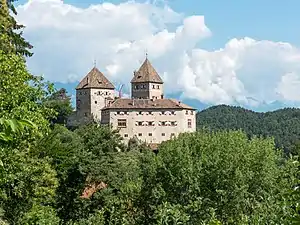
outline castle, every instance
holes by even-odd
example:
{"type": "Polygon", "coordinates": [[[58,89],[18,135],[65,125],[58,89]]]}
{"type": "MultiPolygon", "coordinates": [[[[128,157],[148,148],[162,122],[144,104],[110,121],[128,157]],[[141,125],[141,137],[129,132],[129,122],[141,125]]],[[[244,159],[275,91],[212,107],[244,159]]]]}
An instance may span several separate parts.
{"type": "Polygon", "coordinates": [[[177,100],[164,98],[163,87],[163,81],[151,64],[147,57],[139,69],[140,70],[134,72],[134,75],[131,81],[131,98],[121,98],[115,97],[115,88],[113,84],[95,67],[83,78],[76,88],[76,112],[69,119],[69,124],[81,124],[93,119],[102,124],[107,124],[118,130],[125,142],[131,138],[135,137],[153,146],[161,143],[184,132],[192,132],[196,131],[196,114],[195,109],[177,100]]]}

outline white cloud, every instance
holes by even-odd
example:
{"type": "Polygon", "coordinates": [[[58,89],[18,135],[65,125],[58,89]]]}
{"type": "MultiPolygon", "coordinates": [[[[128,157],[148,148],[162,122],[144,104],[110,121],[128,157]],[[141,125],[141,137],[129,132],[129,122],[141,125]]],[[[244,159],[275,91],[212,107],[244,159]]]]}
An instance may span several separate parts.
{"type": "Polygon", "coordinates": [[[30,69],[36,74],[44,74],[46,78],[52,81],[69,82],[81,79],[93,65],[93,60],[97,58],[97,65],[112,81],[124,83],[128,85],[133,73],[144,59],[145,51],[148,51],[150,59],[164,79],[167,93],[176,92],[182,92],[182,97],[196,99],[206,103],[217,103],[255,105],[259,102],[284,101],[300,101],[298,91],[300,87],[300,50],[290,44],[263,40],[259,41],[248,38],[230,40],[222,49],[215,51],[208,51],[197,48],[197,43],[211,35],[211,31],[205,24],[204,16],[184,16],[172,10],[165,3],[162,8],[154,4],[130,2],[119,4],[105,3],[91,6],[87,8],[78,8],[64,3],[60,0],[32,0],[26,4],[18,7],[18,20],[26,26],[25,34],[34,46],[34,56],[28,62],[30,69]]]}

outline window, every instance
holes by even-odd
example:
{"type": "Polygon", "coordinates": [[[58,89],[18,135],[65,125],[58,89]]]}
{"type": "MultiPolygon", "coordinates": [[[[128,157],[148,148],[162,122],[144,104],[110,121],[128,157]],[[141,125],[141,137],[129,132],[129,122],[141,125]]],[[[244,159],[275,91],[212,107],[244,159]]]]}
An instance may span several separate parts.
{"type": "Polygon", "coordinates": [[[175,115],[175,111],[171,111],[171,114],[174,115],[175,115]]]}
{"type": "Polygon", "coordinates": [[[162,115],[166,114],[165,113],[165,111],[162,111],[162,115]]]}
{"type": "Polygon", "coordinates": [[[120,111],[117,111],[117,114],[120,114],[120,111]]]}
{"type": "Polygon", "coordinates": [[[186,110],[186,115],[188,115],[188,110],[186,110]]]}
{"type": "Polygon", "coordinates": [[[152,136],[152,133],[148,133],[149,136],[152,136]]]}
{"type": "Polygon", "coordinates": [[[155,85],[153,85],[153,89],[155,89],[155,85]]]}
{"type": "Polygon", "coordinates": [[[175,121],[171,121],[171,126],[175,126],[175,121]]]}
{"type": "Polygon", "coordinates": [[[170,137],[171,135],[171,138],[175,136],[175,133],[171,133],[170,137]]]}
{"type": "Polygon", "coordinates": [[[144,83],[142,86],[143,89],[146,89],[146,85],[144,83]]]}
{"type": "Polygon", "coordinates": [[[85,118],[87,116],[87,112],[85,112],[84,114],[85,118]]]}
{"type": "Polygon", "coordinates": [[[95,104],[97,104],[97,101],[95,101],[95,104]]]}
{"type": "Polygon", "coordinates": [[[106,95],[108,95],[108,92],[105,92],[106,95]]]}
{"type": "Polygon", "coordinates": [[[139,89],[139,86],[137,85],[135,85],[135,89],[139,89]]]}
{"type": "Polygon", "coordinates": [[[124,134],[124,137],[128,137],[128,134],[124,134]]]}
{"type": "Polygon", "coordinates": [[[162,133],[162,136],[165,136],[165,133],[162,133]]]}
{"type": "Polygon", "coordinates": [[[143,122],[139,121],[138,124],[140,126],[144,125],[143,124],[143,122]]]}
{"type": "Polygon", "coordinates": [[[166,122],[164,121],[162,121],[161,124],[162,126],[166,126],[166,122]]]}
{"type": "Polygon", "coordinates": [[[126,128],[127,127],[127,123],[126,119],[118,119],[118,127],[121,128],[126,128]]]}
{"type": "Polygon", "coordinates": [[[142,111],[139,111],[139,115],[142,115],[142,111]]]}
{"type": "Polygon", "coordinates": [[[193,113],[195,112],[191,111],[191,115],[195,114],[193,113]]]}
{"type": "Polygon", "coordinates": [[[192,123],[191,119],[188,119],[188,128],[192,128],[192,123]]]}
{"type": "Polygon", "coordinates": [[[154,122],[152,121],[148,121],[148,126],[153,126],[154,124],[154,122]]]}
{"type": "Polygon", "coordinates": [[[143,133],[138,133],[138,137],[139,135],[141,138],[142,134],[143,133]]]}
{"type": "Polygon", "coordinates": [[[157,89],[160,89],[160,87],[161,86],[157,85],[157,89]]]}

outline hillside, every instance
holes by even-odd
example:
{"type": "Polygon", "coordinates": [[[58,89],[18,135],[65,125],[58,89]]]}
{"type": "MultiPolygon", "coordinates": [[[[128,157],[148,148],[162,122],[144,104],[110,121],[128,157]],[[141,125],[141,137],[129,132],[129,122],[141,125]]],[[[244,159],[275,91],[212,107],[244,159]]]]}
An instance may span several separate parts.
{"type": "Polygon", "coordinates": [[[202,111],[197,114],[197,127],[201,128],[205,127],[211,130],[235,129],[241,129],[250,136],[256,135],[261,136],[274,136],[277,147],[282,147],[287,151],[291,150],[293,144],[300,140],[300,109],[292,108],[287,108],[265,113],[259,113],[239,107],[222,105],[214,106],[202,111]]]}

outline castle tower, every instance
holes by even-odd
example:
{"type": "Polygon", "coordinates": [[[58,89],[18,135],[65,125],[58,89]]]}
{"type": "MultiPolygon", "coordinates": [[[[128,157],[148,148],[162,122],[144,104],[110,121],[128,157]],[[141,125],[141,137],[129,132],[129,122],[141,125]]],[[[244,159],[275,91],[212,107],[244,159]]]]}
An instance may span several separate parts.
{"type": "Polygon", "coordinates": [[[86,117],[90,118],[94,118],[95,120],[100,121],[101,119],[101,112],[102,108],[106,106],[108,102],[114,99],[114,91],[115,87],[95,66],[81,81],[76,88],[76,105],[77,117],[82,118],[86,117]]]}
{"type": "Polygon", "coordinates": [[[141,66],[137,72],[135,70],[133,79],[131,81],[131,94],[133,99],[162,99],[164,98],[163,93],[163,82],[161,78],[153,67],[147,57],[146,59],[141,66]]]}

